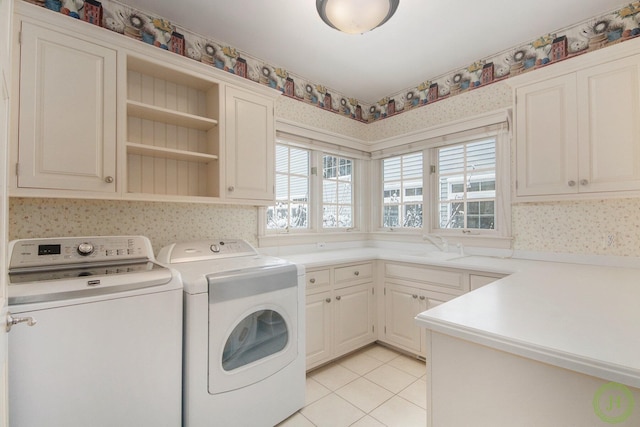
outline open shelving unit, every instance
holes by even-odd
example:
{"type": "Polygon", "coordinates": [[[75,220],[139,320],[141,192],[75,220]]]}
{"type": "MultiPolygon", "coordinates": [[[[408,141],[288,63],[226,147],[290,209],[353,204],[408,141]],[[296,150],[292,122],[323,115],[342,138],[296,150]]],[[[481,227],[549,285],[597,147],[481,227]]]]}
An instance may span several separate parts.
{"type": "Polygon", "coordinates": [[[220,116],[220,88],[218,83],[132,56],[127,56],[127,133],[126,149],[127,157],[127,192],[160,195],[212,197],[220,197],[220,171],[219,164],[220,142],[220,131],[218,120],[220,116]]]}

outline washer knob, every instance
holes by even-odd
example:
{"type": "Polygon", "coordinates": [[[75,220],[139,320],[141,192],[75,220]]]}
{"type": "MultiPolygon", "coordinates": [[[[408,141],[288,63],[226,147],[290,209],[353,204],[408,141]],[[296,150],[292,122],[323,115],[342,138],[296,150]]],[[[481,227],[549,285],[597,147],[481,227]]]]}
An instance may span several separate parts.
{"type": "Polygon", "coordinates": [[[86,256],[91,255],[94,251],[94,245],[88,242],[84,242],[80,244],[79,243],[77,250],[78,254],[82,256],[86,256]]]}

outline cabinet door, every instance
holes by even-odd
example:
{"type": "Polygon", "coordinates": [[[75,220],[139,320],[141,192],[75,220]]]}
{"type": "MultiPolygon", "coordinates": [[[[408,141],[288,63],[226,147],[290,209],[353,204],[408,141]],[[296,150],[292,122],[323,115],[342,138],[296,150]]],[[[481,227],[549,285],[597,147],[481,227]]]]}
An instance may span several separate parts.
{"type": "Polygon", "coordinates": [[[518,88],[516,92],[516,141],[517,187],[516,192],[518,196],[576,193],[578,188],[577,177],[577,125],[576,84],[574,75],[565,75],[542,82],[518,88]]]}
{"type": "Polygon", "coordinates": [[[421,337],[422,333],[420,328],[415,321],[415,316],[426,309],[426,305],[423,300],[419,299],[420,289],[405,286],[387,283],[385,286],[385,337],[387,342],[400,346],[417,353],[421,353],[421,337]]]}
{"type": "Polygon", "coordinates": [[[338,356],[374,341],[375,340],[374,327],[374,316],[373,283],[359,285],[342,288],[335,290],[334,322],[334,330],[335,356],[338,356]]]}
{"type": "Polygon", "coordinates": [[[116,51],[25,22],[22,24],[21,47],[19,135],[18,157],[19,161],[18,187],[115,192],[116,156],[116,51]]]}
{"type": "Polygon", "coordinates": [[[306,296],[306,364],[308,369],[330,359],[332,355],[331,342],[332,338],[331,333],[331,317],[332,301],[330,291],[306,296]]]}
{"type": "Polygon", "coordinates": [[[226,150],[225,154],[226,178],[226,196],[230,198],[272,202],[274,198],[274,146],[275,142],[274,123],[274,108],[272,100],[232,87],[226,87],[226,150]]]}
{"type": "Polygon", "coordinates": [[[640,111],[640,56],[636,55],[583,70],[577,73],[578,102],[579,110],[579,136],[580,144],[579,183],[581,192],[590,192],[632,190],[640,190],[640,111]]]}

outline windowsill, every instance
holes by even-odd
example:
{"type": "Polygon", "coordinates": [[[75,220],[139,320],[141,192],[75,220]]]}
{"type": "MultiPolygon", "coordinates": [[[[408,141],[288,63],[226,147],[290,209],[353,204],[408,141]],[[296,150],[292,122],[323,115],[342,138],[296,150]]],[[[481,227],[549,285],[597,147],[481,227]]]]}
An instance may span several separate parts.
{"type": "MultiPolygon", "coordinates": [[[[372,241],[427,244],[432,244],[423,237],[424,232],[406,231],[382,231],[368,232],[352,231],[354,232],[296,233],[285,233],[262,236],[258,236],[259,248],[301,245],[311,245],[315,248],[323,248],[325,243],[339,243],[372,241]]],[[[459,243],[464,247],[473,247],[493,249],[504,249],[511,250],[513,238],[509,237],[480,235],[443,236],[452,251],[459,243]]]]}
{"type": "Polygon", "coordinates": [[[328,242],[342,242],[365,241],[369,239],[369,233],[358,231],[343,231],[341,232],[320,232],[316,233],[310,232],[300,233],[296,232],[271,234],[258,236],[259,248],[268,247],[298,245],[321,245],[328,242]]]}
{"type": "MultiPolygon", "coordinates": [[[[464,247],[480,247],[494,249],[511,249],[513,238],[509,237],[493,235],[451,235],[435,232],[437,233],[428,233],[432,236],[437,235],[442,237],[447,241],[449,248],[455,248],[459,243],[464,247]]],[[[420,232],[386,231],[379,231],[368,233],[368,239],[375,241],[394,241],[414,243],[431,243],[423,237],[424,233],[421,229],[420,232]]]]}

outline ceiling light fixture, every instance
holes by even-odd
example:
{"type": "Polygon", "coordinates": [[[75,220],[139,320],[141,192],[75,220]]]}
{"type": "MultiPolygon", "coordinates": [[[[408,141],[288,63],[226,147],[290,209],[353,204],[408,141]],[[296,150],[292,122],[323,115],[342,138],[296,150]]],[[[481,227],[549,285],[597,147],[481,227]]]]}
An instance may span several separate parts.
{"type": "Polygon", "coordinates": [[[316,0],[317,11],[324,22],[331,27],[340,31],[350,34],[362,34],[372,30],[380,26],[389,20],[395,12],[399,4],[399,0],[316,0]]]}

